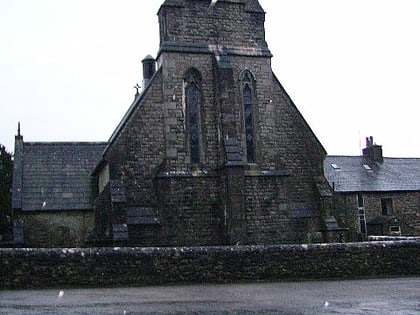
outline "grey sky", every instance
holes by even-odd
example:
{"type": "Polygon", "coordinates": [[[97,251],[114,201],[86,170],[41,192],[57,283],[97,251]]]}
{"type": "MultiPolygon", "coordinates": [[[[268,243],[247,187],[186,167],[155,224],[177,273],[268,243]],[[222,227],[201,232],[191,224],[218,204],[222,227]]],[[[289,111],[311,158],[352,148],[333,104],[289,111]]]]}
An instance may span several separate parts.
{"type": "MultiPolygon", "coordinates": [[[[420,157],[420,126],[418,119],[420,72],[420,0],[259,0],[266,12],[266,39],[273,55],[272,66],[275,73],[329,154],[342,154],[357,155],[364,144],[364,137],[372,135],[377,143],[383,145],[384,156],[420,157]]],[[[156,55],[159,41],[158,24],[156,14],[163,0],[0,0],[0,142],[13,152],[13,140],[20,120],[25,141],[106,141],[132,102],[135,92],[134,85],[141,82],[141,60],[148,54],[156,55]]]]}

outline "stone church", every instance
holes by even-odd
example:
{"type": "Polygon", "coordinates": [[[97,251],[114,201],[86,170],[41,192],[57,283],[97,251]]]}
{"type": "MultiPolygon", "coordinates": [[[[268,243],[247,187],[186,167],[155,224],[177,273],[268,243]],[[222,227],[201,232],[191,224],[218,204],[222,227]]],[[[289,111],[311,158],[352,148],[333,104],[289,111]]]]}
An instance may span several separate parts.
{"type": "MultiPolygon", "coordinates": [[[[205,245],[294,243],[328,241],[336,240],[339,230],[332,208],[332,191],[324,176],[325,150],[273,72],[271,66],[272,55],[265,40],[265,12],[257,0],[220,0],[216,2],[207,0],[166,0],[158,10],[160,47],[156,57],[148,56],[143,60],[143,90],[138,94],[107,143],[70,143],[57,149],[85,156],[84,163],[75,182],[76,187],[82,180],[88,187],[89,196],[83,195],[85,205],[71,207],[57,203],[57,207],[48,208],[49,203],[39,199],[37,212],[23,208],[21,201],[25,198],[25,174],[17,173],[22,179],[19,187],[14,183],[14,211],[22,227],[24,239],[27,233],[25,215],[35,216],[50,211],[55,215],[78,210],[79,217],[92,216],[77,222],[90,223],[91,229],[73,233],[88,244],[116,244],[134,246],[198,246],[205,245]]],[[[75,197],[79,191],[63,184],[71,181],[62,180],[60,193],[75,197]]],[[[36,144],[24,143],[19,132],[19,145],[36,150],[36,144]]],[[[61,164],[70,167],[81,168],[76,159],[61,164]]],[[[28,163],[24,149],[22,149],[22,163],[28,163]]],[[[61,159],[69,159],[68,154],[61,154],[61,159]]]]}

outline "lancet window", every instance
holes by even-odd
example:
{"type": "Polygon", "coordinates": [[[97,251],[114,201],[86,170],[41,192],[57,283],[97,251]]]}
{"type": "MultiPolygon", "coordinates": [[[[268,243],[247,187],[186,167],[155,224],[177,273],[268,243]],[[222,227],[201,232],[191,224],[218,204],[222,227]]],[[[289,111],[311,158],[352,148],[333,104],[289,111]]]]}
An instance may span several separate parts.
{"type": "Polygon", "coordinates": [[[187,127],[189,140],[190,160],[192,164],[200,163],[201,157],[201,136],[200,109],[202,101],[201,90],[201,76],[198,71],[194,69],[191,69],[187,71],[185,78],[185,100],[187,112],[187,127]]]}
{"type": "Polygon", "coordinates": [[[248,70],[242,74],[241,79],[242,97],[244,116],[245,137],[246,147],[246,155],[248,163],[255,163],[255,148],[254,125],[254,80],[252,75],[248,70]]]}

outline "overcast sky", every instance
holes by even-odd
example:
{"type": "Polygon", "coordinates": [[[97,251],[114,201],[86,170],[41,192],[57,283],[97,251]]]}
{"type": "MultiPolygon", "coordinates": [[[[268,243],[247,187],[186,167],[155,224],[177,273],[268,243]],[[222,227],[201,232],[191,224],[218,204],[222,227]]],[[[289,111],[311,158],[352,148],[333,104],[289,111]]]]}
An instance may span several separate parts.
{"type": "MultiPolygon", "coordinates": [[[[420,89],[420,0],[259,0],[266,13],[266,39],[273,55],[272,68],[290,96],[330,155],[358,155],[365,142],[365,136],[373,136],[376,143],[382,144],[385,157],[420,157],[420,125],[419,121],[420,89]]],[[[141,60],[148,54],[157,55],[159,38],[157,12],[163,0],[0,0],[0,142],[11,152],[19,120],[25,141],[107,141],[133,100],[135,92],[134,85],[142,82],[141,60]]]]}

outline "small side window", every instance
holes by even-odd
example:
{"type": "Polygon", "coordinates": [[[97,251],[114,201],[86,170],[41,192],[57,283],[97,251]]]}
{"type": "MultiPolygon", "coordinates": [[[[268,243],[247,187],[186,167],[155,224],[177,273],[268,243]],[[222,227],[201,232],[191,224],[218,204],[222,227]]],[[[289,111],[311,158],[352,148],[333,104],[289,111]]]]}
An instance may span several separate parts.
{"type": "Polygon", "coordinates": [[[357,195],[357,200],[358,206],[359,208],[363,208],[364,206],[364,201],[362,192],[359,192],[357,195]]]}
{"type": "Polygon", "coordinates": [[[386,216],[390,216],[393,215],[393,205],[392,198],[382,198],[381,201],[382,214],[386,216]]]}
{"type": "Polygon", "coordinates": [[[401,230],[400,226],[389,226],[389,231],[391,235],[395,235],[400,236],[401,234],[401,230]]]}

